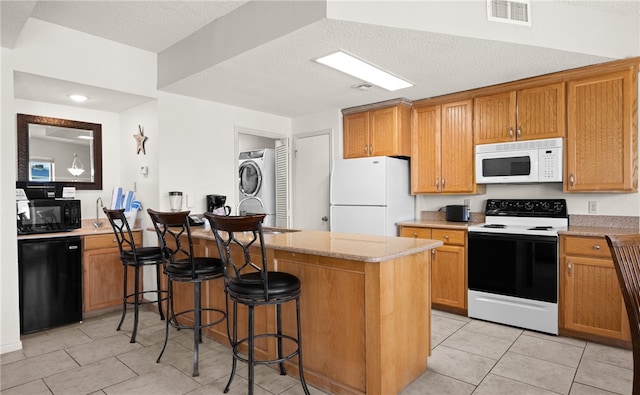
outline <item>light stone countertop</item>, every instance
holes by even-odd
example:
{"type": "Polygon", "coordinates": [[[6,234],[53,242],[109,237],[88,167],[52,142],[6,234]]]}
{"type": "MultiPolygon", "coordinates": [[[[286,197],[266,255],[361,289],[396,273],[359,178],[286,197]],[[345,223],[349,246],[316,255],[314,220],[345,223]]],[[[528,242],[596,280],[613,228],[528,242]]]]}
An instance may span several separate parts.
{"type": "MultiPolygon", "coordinates": [[[[80,228],[62,232],[40,233],[21,235],[16,236],[18,240],[45,238],[55,238],[64,237],[85,236],[107,234],[114,234],[111,226],[109,222],[106,218],[100,218],[102,225],[98,228],[93,227],[93,220],[82,220],[82,227],[80,228]]],[[[137,219],[135,227],[130,230],[134,231],[141,231],[140,223],[137,219]]]]}
{"type": "MultiPolygon", "coordinates": [[[[265,247],[277,250],[365,262],[381,262],[433,249],[442,246],[442,242],[437,240],[393,237],[349,234],[335,232],[307,230],[287,232],[278,234],[264,233],[265,247]]],[[[214,240],[213,234],[209,231],[199,229],[192,231],[192,238],[203,238],[209,240],[214,240]]]]}
{"type": "Polygon", "coordinates": [[[636,234],[640,233],[638,228],[610,227],[603,227],[581,226],[572,226],[570,225],[567,230],[563,230],[559,231],[559,235],[574,236],[604,237],[606,235],[616,234],[620,235],[629,234],[636,234]]]}
{"type": "MultiPolygon", "coordinates": [[[[570,215],[570,226],[565,230],[559,231],[559,235],[578,236],[603,237],[608,234],[636,234],[640,233],[640,221],[638,217],[616,216],[596,216],[570,215]]],[[[467,230],[468,227],[484,221],[456,222],[446,221],[443,214],[438,212],[424,212],[422,219],[411,221],[399,222],[397,226],[405,226],[467,230]]],[[[484,219],[478,216],[477,219],[484,219]]]]}
{"type": "MultiPolygon", "coordinates": [[[[285,229],[283,233],[273,234],[265,231],[264,236],[265,246],[270,249],[292,252],[366,262],[381,262],[443,246],[443,242],[436,240],[363,235],[356,235],[333,232],[308,230],[292,231],[285,229]]],[[[92,226],[93,221],[83,220],[82,228],[66,232],[58,232],[22,235],[18,236],[17,240],[32,239],[39,239],[62,237],[87,236],[114,233],[107,219],[102,219],[103,224],[99,229],[92,226]]],[[[210,230],[206,231],[199,227],[192,227],[192,237],[215,241],[210,230]]],[[[141,230],[139,221],[137,221],[134,231],[141,230]]],[[[153,228],[146,229],[153,232],[153,228]]]]}
{"type": "Polygon", "coordinates": [[[452,229],[465,230],[470,226],[477,224],[476,222],[458,222],[435,219],[420,219],[422,220],[406,221],[397,223],[397,226],[409,226],[413,227],[434,228],[452,229]]]}

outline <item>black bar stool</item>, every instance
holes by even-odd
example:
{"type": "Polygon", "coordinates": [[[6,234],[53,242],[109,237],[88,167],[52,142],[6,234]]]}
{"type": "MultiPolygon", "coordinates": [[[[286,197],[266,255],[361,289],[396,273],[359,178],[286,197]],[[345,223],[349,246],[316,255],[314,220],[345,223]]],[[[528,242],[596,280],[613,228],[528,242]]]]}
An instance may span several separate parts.
{"type": "Polygon", "coordinates": [[[205,213],[205,217],[209,220],[224,264],[225,288],[227,295],[233,302],[233,329],[229,336],[234,355],[231,375],[224,391],[228,392],[235,374],[238,360],[248,363],[248,394],[253,394],[254,378],[254,365],[279,363],[280,375],[286,375],[284,362],[298,355],[299,376],[305,394],[309,394],[303,372],[299,300],[301,285],[297,277],[289,273],[268,271],[262,229],[264,214],[247,216],[221,216],[205,213]],[[274,304],[276,308],[276,333],[254,334],[254,307],[274,304]],[[296,310],[297,338],[282,333],[281,312],[282,304],[295,300],[296,310]],[[277,358],[269,360],[255,360],[254,342],[255,338],[270,338],[277,338],[277,358]],[[246,305],[248,309],[248,338],[238,339],[237,322],[237,303],[246,305]],[[250,248],[259,240],[261,262],[255,263],[251,261],[250,248]],[[292,341],[297,347],[288,355],[283,355],[283,340],[292,341]],[[248,348],[246,357],[240,353],[240,347],[245,344],[248,348]]]}
{"type": "Polygon", "coordinates": [[[162,301],[166,300],[167,291],[161,289],[160,282],[160,268],[163,259],[160,247],[136,247],[134,238],[124,213],[124,209],[114,210],[102,208],[111,225],[118,243],[120,254],[120,259],[123,265],[124,271],[123,302],[122,314],[121,319],[117,327],[119,332],[125,319],[128,305],[134,305],[134,324],[130,342],[135,344],[137,332],[139,315],[139,305],[153,303],[157,303],[160,317],[161,320],[165,320],[161,305],[162,301]],[[156,275],[157,285],[155,290],[140,291],[140,271],[143,266],[151,266],[156,265],[156,275]],[[128,272],[128,267],[134,267],[134,293],[127,294],[128,272]],[[140,300],[142,296],[147,293],[156,293],[156,301],[140,300]],[[133,297],[133,301],[129,300],[133,297]]]}
{"type": "Polygon", "coordinates": [[[148,209],[164,255],[164,272],[168,278],[168,301],[166,326],[164,346],[157,360],[159,362],[166,348],[170,324],[179,329],[194,329],[193,377],[198,376],[199,344],[202,340],[202,329],[218,324],[226,319],[226,311],[213,308],[201,308],[201,288],[202,282],[223,277],[222,261],[218,258],[206,257],[194,257],[193,245],[189,223],[187,219],[189,211],[175,212],[160,212],[148,209]],[[176,313],[173,306],[173,285],[174,281],[192,283],[194,287],[194,308],[176,313]],[[193,313],[193,326],[180,324],[176,318],[187,313],[193,313]],[[220,317],[207,323],[202,323],[202,311],[211,312],[220,317]],[[186,241],[188,246],[182,245],[186,241]]]}

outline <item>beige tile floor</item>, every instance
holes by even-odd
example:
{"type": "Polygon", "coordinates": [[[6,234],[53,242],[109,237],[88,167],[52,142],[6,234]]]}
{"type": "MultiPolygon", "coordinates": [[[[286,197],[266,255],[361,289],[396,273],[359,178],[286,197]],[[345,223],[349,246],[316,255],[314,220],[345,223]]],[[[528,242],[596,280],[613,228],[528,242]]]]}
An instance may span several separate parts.
{"type": "MultiPolygon", "coordinates": [[[[168,348],[159,364],[154,363],[164,340],[164,323],[152,311],[142,311],[137,344],[128,343],[132,322],[127,319],[123,331],[115,332],[120,313],[112,313],[86,320],[82,323],[24,336],[22,350],[0,356],[0,392],[7,395],[18,394],[217,394],[222,393],[230,372],[231,356],[228,348],[208,339],[201,346],[200,377],[191,377],[192,347],[192,331],[172,331],[168,348]]],[[[568,338],[552,336],[471,319],[434,310],[432,316],[432,355],[428,360],[429,369],[402,391],[402,395],[425,394],[524,395],[551,394],[589,395],[606,394],[631,394],[633,364],[631,351],[568,338]]],[[[281,376],[269,367],[257,366],[255,394],[262,395],[294,395],[303,393],[298,380],[288,376],[281,376]]],[[[240,368],[229,394],[246,394],[246,366],[239,364],[240,368]]],[[[325,393],[310,386],[311,393],[317,395],[325,393]]]]}

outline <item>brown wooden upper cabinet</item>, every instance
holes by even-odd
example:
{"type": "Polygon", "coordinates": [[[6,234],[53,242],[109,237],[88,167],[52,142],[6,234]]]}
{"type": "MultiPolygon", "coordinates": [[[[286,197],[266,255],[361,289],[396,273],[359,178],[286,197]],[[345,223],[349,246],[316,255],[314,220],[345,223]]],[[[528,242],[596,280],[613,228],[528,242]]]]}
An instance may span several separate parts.
{"type": "Polygon", "coordinates": [[[474,172],[474,152],[472,123],[473,115],[473,105],[472,100],[464,100],[455,102],[416,108],[412,109],[412,121],[411,184],[412,194],[429,193],[475,193],[474,172]]]}
{"type": "Polygon", "coordinates": [[[499,93],[475,98],[474,103],[475,126],[474,128],[475,144],[483,144],[524,140],[552,138],[565,136],[565,89],[564,82],[499,93]]]}
{"type": "Polygon", "coordinates": [[[604,192],[637,192],[637,112],[637,65],[627,69],[568,81],[568,129],[566,167],[564,191],[569,192],[599,191],[604,192]]]}
{"type": "Polygon", "coordinates": [[[394,106],[344,114],[343,123],[344,136],[343,140],[344,148],[344,159],[372,156],[410,156],[410,106],[403,104],[399,104],[394,106]]]}

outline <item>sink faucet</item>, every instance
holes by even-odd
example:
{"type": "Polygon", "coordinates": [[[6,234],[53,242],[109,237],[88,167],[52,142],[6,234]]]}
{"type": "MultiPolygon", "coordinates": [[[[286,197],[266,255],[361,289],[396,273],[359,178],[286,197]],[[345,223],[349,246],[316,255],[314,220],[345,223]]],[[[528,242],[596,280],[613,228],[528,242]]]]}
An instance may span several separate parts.
{"type": "Polygon", "coordinates": [[[240,205],[245,201],[253,199],[258,201],[261,207],[264,207],[264,205],[262,201],[259,197],[253,196],[248,196],[239,201],[238,205],[237,206],[236,211],[238,215],[241,215],[240,210],[240,205]]]}
{"type": "Polygon", "coordinates": [[[99,208],[100,208],[104,207],[103,202],[101,197],[98,197],[96,201],[96,219],[94,223],[93,224],[95,228],[99,228],[102,226],[102,222],[99,219],[99,208]]]}

